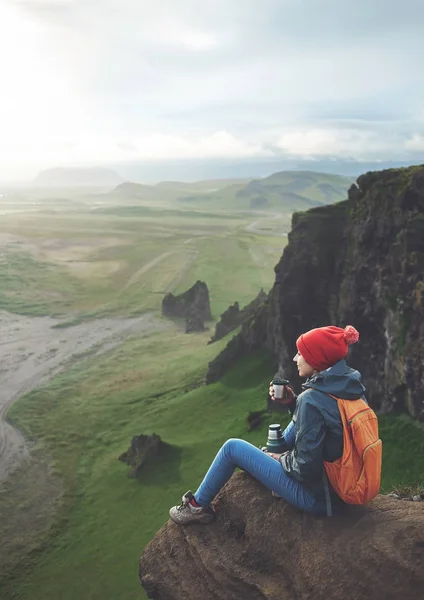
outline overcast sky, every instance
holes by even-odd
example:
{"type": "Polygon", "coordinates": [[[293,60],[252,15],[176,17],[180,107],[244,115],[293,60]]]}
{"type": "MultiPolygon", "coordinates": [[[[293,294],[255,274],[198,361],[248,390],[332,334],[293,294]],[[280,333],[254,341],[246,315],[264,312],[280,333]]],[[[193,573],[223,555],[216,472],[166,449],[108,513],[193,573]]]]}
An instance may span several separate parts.
{"type": "Polygon", "coordinates": [[[415,158],[424,162],[424,0],[195,0],[0,0],[0,179],[27,175],[45,167],[176,158],[244,157],[281,155],[304,157],[335,155],[363,160],[415,158]]]}

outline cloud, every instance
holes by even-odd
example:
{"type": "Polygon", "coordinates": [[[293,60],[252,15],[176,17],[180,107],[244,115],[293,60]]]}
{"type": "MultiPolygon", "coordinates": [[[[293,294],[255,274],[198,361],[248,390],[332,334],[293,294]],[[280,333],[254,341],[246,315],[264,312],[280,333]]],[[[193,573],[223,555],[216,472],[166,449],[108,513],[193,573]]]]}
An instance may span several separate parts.
{"type": "Polygon", "coordinates": [[[424,134],[414,134],[413,136],[406,141],[405,146],[407,150],[416,151],[424,153],[424,134]]]}
{"type": "Polygon", "coordinates": [[[276,146],[291,155],[300,156],[348,156],[360,160],[380,157],[382,153],[387,154],[388,150],[392,152],[396,148],[399,152],[399,139],[391,141],[380,132],[369,130],[343,129],[306,129],[287,132],[276,142],[276,146]]]}
{"type": "Polygon", "coordinates": [[[171,156],[261,156],[272,151],[300,156],[331,154],[388,158],[421,151],[424,132],[424,80],[420,77],[424,42],[422,31],[424,4],[421,0],[295,0],[244,0],[243,4],[227,0],[180,0],[164,0],[155,3],[145,0],[10,0],[0,6],[0,21],[3,25],[0,49],[2,84],[7,93],[0,96],[0,158],[4,164],[51,166],[50,160],[63,164],[79,159],[96,163],[108,156],[164,158],[171,156]]]}

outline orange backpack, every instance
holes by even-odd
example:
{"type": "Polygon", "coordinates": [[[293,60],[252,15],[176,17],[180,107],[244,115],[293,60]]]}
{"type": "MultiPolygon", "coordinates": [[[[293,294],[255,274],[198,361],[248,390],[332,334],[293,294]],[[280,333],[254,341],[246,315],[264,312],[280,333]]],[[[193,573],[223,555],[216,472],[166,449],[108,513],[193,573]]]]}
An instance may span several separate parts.
{"type": "Polygon", "coordinates": [[[365,504],[373,499],[379,492],[381,476],[382,454],[382,442],[379,438],[377,416],[364,400],[345,400],[332,396],[337,402],[343,425],[343,452],[342,457],[331,463],[324,460],[326,474],[334,490],[343,501],[349,504],[365,504]]]}

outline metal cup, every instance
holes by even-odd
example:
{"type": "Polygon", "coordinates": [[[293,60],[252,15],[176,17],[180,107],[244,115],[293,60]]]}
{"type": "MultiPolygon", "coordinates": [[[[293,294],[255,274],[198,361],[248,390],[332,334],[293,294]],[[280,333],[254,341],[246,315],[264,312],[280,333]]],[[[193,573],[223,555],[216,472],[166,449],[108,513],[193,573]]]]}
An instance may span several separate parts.
{"type": "Polygon", "coordinates": [[[277,401],[278,400],[282,399],[284,396],[284,387],[290,382],[286,379],[280,378],[278,377],[274,378],[272,383],[274,391],[274,397],[277,401]]]}

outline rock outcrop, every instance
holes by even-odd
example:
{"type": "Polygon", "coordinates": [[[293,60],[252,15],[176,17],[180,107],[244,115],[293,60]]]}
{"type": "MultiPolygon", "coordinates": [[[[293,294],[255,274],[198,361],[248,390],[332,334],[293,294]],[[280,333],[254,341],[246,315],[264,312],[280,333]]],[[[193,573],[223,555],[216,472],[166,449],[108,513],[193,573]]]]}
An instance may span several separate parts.
{"type": "Polygon", "coordinates": [[[205,282],[198,280],[191,288],[182,294],[176,296],[169,292],[162,301],[162,315],[169,317],[180,317],[196,319],[200,319],[204,321],[212,320],[208,288],[205,282]]]}
{"type": "Polygon", "coordinates": [[[242,309],[240,309],[238,301],[232,305],[223,313],[221,315],[220,321],[216,324],[215,333],[208,343],[212,343],[221,339],[234,330],[244,322],[252,317],[261,304],[265,303],[267,296],[262,287],[256,298],[242,309]]]}
{"type": "Polygon", "coordinates": [[[193,315],[188,316],[185,322],[185,333],[189,333],[200,332],[205,331],[205,326],[204,322],[202,318],[195,314],[191,314],[193,315]]]}
{"type": "Polygon", "coordinates": [[[127,477],[133,478],[137,477],[144,463],[150,458],[154,457],[159,453],[162,442],[160,437],[156,434],[148,435],[141,435],[132,437],[129,449],[119,457],[119,460],[131,466],[131,469],[127,477]]]}
{"type": "Polygon", "coordinates": [[[292,359],[297,337],[308,329],[329,324],[341,325],[352,324],[360,331],[360,342],[352,347],[349,363],[362,372],[370,403],[381,412],[406,411],[424,422],[424,360],[424,188],[424,167],[412,167],[365,174],[350,188],[347,201],[294,214],[288,244],[275,271],[275,283],[265,304],[260,307],[251,321],[243,324],[241,331],[209,366],[207,382],[216,381],[240,355],[264,346],[275,354],[275,364],[281,363],[286,374],[296,387],[299,381],[292,359]]]}
{"type": "Polygon", "coordinates": [[[381,495],[366,507],[348,507],[344,516],[317,518],[301,512],[280,499],[273,498],[267,489],[243,472],[234,475],[214,501],[218,519],[210,525],[179,526],[170,521],[159,531],[145,549],[140,561],[140,580],[151,600],[180,600],[184,598],[202,598],[206,600],[339,600],[344,597],[353,600],[416,600],[421,597],[424,587],[424,504],[401,501],[381,495]]]}

